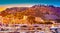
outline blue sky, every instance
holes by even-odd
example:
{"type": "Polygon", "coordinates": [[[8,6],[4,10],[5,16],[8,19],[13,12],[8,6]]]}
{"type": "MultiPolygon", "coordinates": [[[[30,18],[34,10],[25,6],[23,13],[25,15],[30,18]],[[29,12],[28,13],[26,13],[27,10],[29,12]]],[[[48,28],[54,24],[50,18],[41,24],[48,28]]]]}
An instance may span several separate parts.
{"type": "Polygon", "coordinates": [[[0,5],[4,5],[13,4],[48,4],[58,6],[60,6],[60,0],[0,0],[0,5]]]}

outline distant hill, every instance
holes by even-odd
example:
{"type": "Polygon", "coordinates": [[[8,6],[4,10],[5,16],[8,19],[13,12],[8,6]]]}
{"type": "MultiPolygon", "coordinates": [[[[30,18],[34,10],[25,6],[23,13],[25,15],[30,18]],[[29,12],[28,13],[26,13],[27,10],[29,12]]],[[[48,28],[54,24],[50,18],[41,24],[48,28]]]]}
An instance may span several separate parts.
{"type": "Polygon", "coordinates": [[[48,21],[49,23],[49,20],[53,20],[60,22],[60,11],[60,7],[56,7],[52,5],[35,5],[31,7],[16,7],[8,8],[5,10],[1,12],[0,11],[0,16],[3,16],[1,17],[0,17],[1,21],[3,17],[3,21],[2,22],[7,24],[12,23],[19,23],[17,24],[24,23],[22,24],[27,23],[27,24],[31,23],[29,24],[33,23],[34,24],[35,23],[40,23],[42,18],[43,21],[48,21]],[[23,16],[27,16],[28,17],[27,20],[23,20],[26,18],[23,16]],[[38,20],[39,20],[40,17],[40,21],[39,22],[34,20],[36,19],[35,18],[38,20]],[[57,19],[57,20],[56,20],[56,19],[57,19]],[[58,19],[59,19],[59,20],[58,20],[58,19]]]}
{"type": "Polygon", "coordinates": [[[35,5],[31,7],[16,7],[8,8],[0,13],[0,15],[4,17],[4,16],[11,15],[11,14],[16,17],[17,15],[19,17],[25,15],[29,16],[30,15],[37,17],[39,17],[44,18],[44,14],[45,16],[47,14],[54,15],[60,18],[60,7],[56,7],[52,5],[35,5]]]}
{"type": "Polygon", "coordinates": [[[1,12],[0,13],[1,16],[5,16],[10,14],[14,14],[14,13],[23,11],[29,8],[25,7],[11,7],[13,8],[8,8],[5,10],[1,12]]]}

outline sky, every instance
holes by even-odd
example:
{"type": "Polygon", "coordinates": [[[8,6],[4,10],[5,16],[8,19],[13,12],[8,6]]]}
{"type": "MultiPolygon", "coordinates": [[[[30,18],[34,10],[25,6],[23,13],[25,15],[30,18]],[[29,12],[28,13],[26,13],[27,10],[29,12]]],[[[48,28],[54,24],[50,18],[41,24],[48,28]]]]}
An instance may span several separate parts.
{"type": "Polygon", "coordinates": [[[36,4],[44,4],[53,5],[59,7],[60,7],[60,0],[0,0],[0,10],[3,9],[5,9],[7,7],[11,7],[15,6],[13,7],[18,6],[23,6],[21,7],[26,6],[27,7],[28,5],[28,7],[32,6],[36,4]]]}
{"type": "Polygon", "coordinates": [[[60,0],[0,0],[0,5],[4,5],[15,4],[49,4],[53,5],[60,6],[60,0]]]}

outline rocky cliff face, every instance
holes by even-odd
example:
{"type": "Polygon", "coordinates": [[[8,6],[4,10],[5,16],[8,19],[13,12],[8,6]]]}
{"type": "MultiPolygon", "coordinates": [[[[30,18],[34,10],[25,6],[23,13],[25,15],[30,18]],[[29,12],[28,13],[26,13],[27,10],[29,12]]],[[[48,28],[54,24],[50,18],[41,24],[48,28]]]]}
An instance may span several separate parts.
{"type": "Polygon", "coordinates": [[[58,19],[59,18],[60,20],[60,7],[56,7],[51,5],[35,5],[31,7],[16,7],[8,8],[5,10],[1,12],[0,11],[0,16],[6,17],[7,15],[8,18],[12,17],[10,18],[14,17],[12,18],[18,18],[19,19],[23,18],[24,15],[29,16],[39,17],[43,19],[47,19],[45,18],[49,19],[50,18],[51,20],[51,16],[53,18],[54,16],[54,19],[58,19]],[[48,15],[47,17],[45,16],[48,15]],[[49,16],[50,16],[50,17],[49,18],[49,16]]]}
{"type": "Polygon", "coordinates": [[[60,7],[56,7],[51,5],[35,5],[29,8],[27,7],[18,7],[8,8],[0,13],[0,15],[5,16],[9,14],[13,14],[18,12],[25,13],[27,15],[31,15],[38,16],[44,14],[52,14],[56,15],[60,17],[59,13],[60,15],[60,7]]]}

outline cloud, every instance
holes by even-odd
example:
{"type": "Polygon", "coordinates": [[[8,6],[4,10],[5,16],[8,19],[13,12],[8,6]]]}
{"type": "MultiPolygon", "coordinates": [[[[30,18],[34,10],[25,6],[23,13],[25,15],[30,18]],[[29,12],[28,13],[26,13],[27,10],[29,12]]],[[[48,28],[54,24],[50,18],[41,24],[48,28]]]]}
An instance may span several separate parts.
{"type": "Polygon", "coordinates": [[[6,9],[6,8],[17,7],[31,7],[36,4],[9,4],[7,5],[0,5],[0,12],[6,9]]]}
{"type": "Polygon", "coordinates": [[[9,8],[12,7],[30,7],[36,4],[9,4],[7,5],[0,5],[0,6],[9,8]]]}

